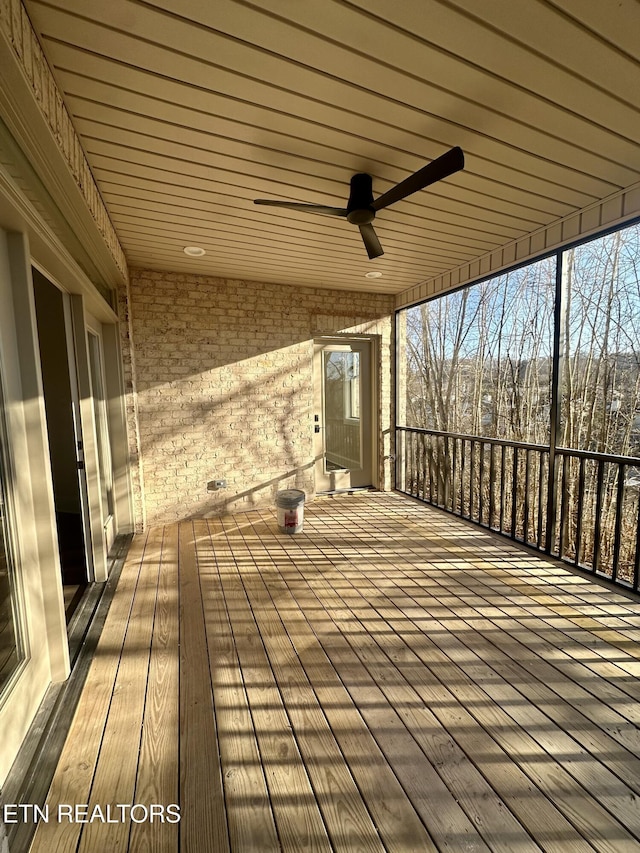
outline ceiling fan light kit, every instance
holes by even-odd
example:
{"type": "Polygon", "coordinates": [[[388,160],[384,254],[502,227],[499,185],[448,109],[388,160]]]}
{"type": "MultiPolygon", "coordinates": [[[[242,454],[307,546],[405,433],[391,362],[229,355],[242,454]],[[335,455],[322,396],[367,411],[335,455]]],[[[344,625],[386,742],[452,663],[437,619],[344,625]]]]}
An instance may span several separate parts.
{"type": "Polygon", "coordinates": [[[372,177],[366,173],[360,173],[353,175],[350,181],[350,192],[346,209],[321,205],[262,199],[255,199],[254,204],[280,207],[299,211],[324,215],[345,217],[349,223],[357,225],[370,260],[383,255],[383,250],[372,224],[377,212],[464,168],[464,155],[460,147],[454,147],[440,157],[423,167],[379,197],[374,199],[372,191],[372,177]]]}

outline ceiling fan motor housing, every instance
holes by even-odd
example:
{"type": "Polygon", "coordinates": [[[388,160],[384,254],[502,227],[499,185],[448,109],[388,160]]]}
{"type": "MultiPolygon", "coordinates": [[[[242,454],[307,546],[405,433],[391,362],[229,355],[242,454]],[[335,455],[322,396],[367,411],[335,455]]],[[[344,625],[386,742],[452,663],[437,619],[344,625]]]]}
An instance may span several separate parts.
{"type": "Polygon", "coordinates": [[[352,176],[350,183],[350,194],[347,206],[347,219],[350,223],[358,225],[363,225],[371,223],[375,217],[375,212],[373,208],[372,179],[370,175],[365,173],[359,173],[352,176]]]}

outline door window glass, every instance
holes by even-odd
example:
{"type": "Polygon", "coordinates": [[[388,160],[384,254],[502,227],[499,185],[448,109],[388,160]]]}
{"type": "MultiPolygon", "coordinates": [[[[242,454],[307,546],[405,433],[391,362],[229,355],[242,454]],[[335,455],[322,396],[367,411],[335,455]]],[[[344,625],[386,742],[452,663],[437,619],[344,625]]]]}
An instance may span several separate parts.
{"type": "Polygon", "coordinates": [[[358,470],[362,465],[360,407],[360,352],[326,351],[324,355],[324,393],[325,457],[327,470],[338,469],[358,470]]]}
{"type": "Polygon", "coordinates": [[[105,521],[113,515],[113,484],[108,424],[102,367],[100,340],[96,335],[89,333],[88,337],[94,414],[96,427],[99,471],[103,514],[105,521]]]}

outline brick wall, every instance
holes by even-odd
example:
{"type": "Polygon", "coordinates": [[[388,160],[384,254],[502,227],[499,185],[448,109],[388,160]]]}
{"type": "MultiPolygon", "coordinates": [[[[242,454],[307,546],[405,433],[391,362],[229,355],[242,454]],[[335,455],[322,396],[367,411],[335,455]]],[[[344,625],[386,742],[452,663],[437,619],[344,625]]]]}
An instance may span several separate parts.
{"type": "Polygon", "coordinates": [[[295,487],[313,494],[313,388],[312,361],[314,337],[348,332],[378,336],[380,387],[377,401],[380,427],[380,481],[382,488],[390,486],[389,442],[392,413],[390,362],[393,296],[302,288],[133,269],[129,289],[120,299],[125,359],[131,371],[128,399],[130,429],[134,422],[139,450],[140,477],[136,478],[138,526],[243,509],[272,501],[278,488],[295,487]],[[206,484],[221,477],[229,481],[227,490],[209,492],[206,484]]]}

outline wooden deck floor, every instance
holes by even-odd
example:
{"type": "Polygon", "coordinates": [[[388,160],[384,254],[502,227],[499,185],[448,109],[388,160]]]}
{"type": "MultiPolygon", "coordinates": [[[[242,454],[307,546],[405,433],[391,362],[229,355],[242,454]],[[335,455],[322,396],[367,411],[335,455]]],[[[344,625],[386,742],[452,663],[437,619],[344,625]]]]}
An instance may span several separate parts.
{"type": "Polygon", "coordinates": [[[369,493],[318,499],[306,506],[304,532],[295,536],[279,535],[274,513],[263,511],[154,529],[134,540],[49,794],[49,821],[39,823],[31,852],[112,851],[206,853],[265,851],[500,851],[509,852],[640,851],[640,604],[401,495],[369,493]],[[98,806],[115,823],[57,821],[58,804],[98,806]],[[179,804],[180,823],[162,822],[158,807],[179,804]],[[133,818],[121,820],[116,805],[134,803],[133,818]]]}

